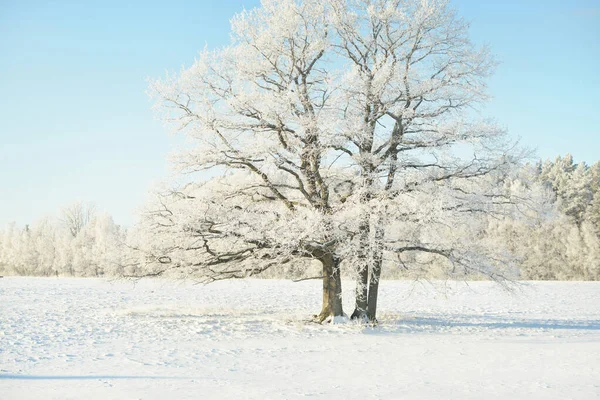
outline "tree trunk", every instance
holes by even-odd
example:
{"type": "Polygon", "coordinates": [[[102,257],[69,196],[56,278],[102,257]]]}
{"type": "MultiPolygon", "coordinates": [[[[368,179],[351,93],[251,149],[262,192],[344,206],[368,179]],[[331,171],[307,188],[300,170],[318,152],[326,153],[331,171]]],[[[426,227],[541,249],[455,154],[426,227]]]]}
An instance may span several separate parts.
{"type": "Polygon", "coordinates": [[[374,261],[369,284],[368,297],[368,305],[367,316],[369,321],[373,323],[377,323],[376,314],[377,309],[378,289],[379,283],[381,275],[381,254],[380,250],[377,250],[378,253],[374,261]]]}
{"type": "Polygon", "coordinates": [[[361,269],[358,274],[357,279],[355,293],[355,308],[351,316],[351,319],[367,319],[368,297],[368,278],[369,270],[368,265],[365,261],[361,267],[361,269]]]}
{"type": "Polygon", "coordinates": [[[323,298],[322,311],[317,317],[318,322],[322,322],[334,317],[340,316],[344,316],[342,305],[342,292],[340,268],[340,260],[330,253],[328,253],[319,258],[323,266],[323,298]]]}
{"type": "Polygon", "coordinates": [[[375,239],[375,247],[373,250],[373,265],[369,284],[368,297],[368,307],[367,314],[368,320],[372,323],[377,323],[376,314],[377,310],[378,288],[381,276],[383,253],[381,245],[384,235],[384,231],[381,224],[376,228],[375,239]]]}
{"type": "Polygon", "coordinates": [[[355,308],[351,316],[351,319],[367,320],[368,296],[368,289],[369,267],[368,261],[369,247],[369,236],[370,228],[368,214],[364,219],[359,228],[361,233],[360,236],[360,250],[359,259],[361,264],[357,276],[355,292],[355,308]]]}

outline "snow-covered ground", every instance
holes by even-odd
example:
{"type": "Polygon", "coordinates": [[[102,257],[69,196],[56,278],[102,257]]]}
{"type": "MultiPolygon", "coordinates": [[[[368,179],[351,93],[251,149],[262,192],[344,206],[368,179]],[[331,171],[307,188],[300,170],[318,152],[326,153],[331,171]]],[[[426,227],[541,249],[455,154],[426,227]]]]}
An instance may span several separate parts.
{"type": "MultiPolygon", "coordinates": [[[[221,282],[206,286],[162,281],[116,282],[88,279],[23,278],[0,278],[0,399],[294,399],[303,397],[337,399],[592,399],[600,398],[600,283],[528,283],[517,286],[512,294],[488,282],[458,283],[420,283],[393,281],[382,282],[380,301],[380,325],[374,328],[351,323],[323,326],[303,321],[319,310],[320,283],[255,280],[221,282]]],[[[345,311],[352,312],[352,282],[346,282],[345,311]]]]}

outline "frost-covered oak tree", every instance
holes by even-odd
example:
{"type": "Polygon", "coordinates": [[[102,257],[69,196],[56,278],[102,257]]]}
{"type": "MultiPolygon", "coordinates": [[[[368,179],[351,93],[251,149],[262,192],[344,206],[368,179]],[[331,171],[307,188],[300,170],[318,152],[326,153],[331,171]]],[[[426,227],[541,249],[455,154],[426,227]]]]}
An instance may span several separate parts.
{"type": "Polygon", "coordinates": [[[232,20],[232,43],[215,51],[204,50],[191,67],[150,84],[162,118],[175,131],[191,137],[193,146],[175,157],[174,163],[182,172],[191,174],[190,184],[159,197],[148,209],[139,227],[138,247],[143,255],[138,275],[175,273],[205,281],[253,276],[279,264],[319,261],[322,265],[323,304],[318,321],[344,315],[341,300],[341,268],[354,272],[357,279],[354,317],[375,321],[379,279],[384,265],[413,269],[442,268],[447,275],[465,276],[479,274],[502,281],[509,270],[509,258],[498,245],[480,240],[485,224],[483,215],[506,212],[513,199],[495,185],[515,161],[514,151],[506,144],[504,131],[488,121],[475,121],[473,108],[487,98],[485,80],[495,65],[486,48],[476,48],[468,39],[468,24],[456,16],[445,0],[263,0],[260,8],[238,14],[232,20]]]}

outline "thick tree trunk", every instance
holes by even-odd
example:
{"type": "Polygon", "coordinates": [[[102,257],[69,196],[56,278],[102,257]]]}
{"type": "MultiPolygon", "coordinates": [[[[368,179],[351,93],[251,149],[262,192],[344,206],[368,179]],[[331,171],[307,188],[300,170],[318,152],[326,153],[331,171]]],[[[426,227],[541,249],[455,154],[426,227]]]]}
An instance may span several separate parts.
{"type": "Polygon", "coordinates": [[[323,301],[321,313],[317,317],[318,321],[322,322],[337,316],[344,316],[342,305],[342,292],[340,268],[340,260],[332,254],[328,253],[319,258],[323,266],[323,301]]]}

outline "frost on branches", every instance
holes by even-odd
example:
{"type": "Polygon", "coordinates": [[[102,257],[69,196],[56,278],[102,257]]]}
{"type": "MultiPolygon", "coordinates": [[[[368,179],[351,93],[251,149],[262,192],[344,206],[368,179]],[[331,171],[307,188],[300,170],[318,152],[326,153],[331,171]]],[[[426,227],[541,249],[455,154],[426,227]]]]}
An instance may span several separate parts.
{"type": "Polygon", "coordinates": [[[444,271],[446,276],[484,276],[502,282],[512,270],[511,257],[498,245],[482,239],[487,216],[510,213],[516,199],[499,184],[520,155],[506,143],[505,132],[491,122],[473,120],[473,107],[487,99],[485,80],[495,65],[486,48],[478,49],[467,39],[468,27],[444,1],[334,0],[263,0],[261,8],[240,13],[232,19],[232,44],[216,51],[204,50],[190,68],[150,84],[160,115],[173,131],[189,136],[195,144],[173,160],[180,171],[193,177],[193,183],[159,196],[139,226],[140,275],[175,274],[205,281],[253,276],[280,264],[306,265],[315,259],[322,264],[323,304],[318,321],[344,315],[341,300],[341,270],[352,271],[357,280],[354,318],[376,320],[378,282],[383,267],[400,266],[419,275],[431,267],[444,271]]]}

